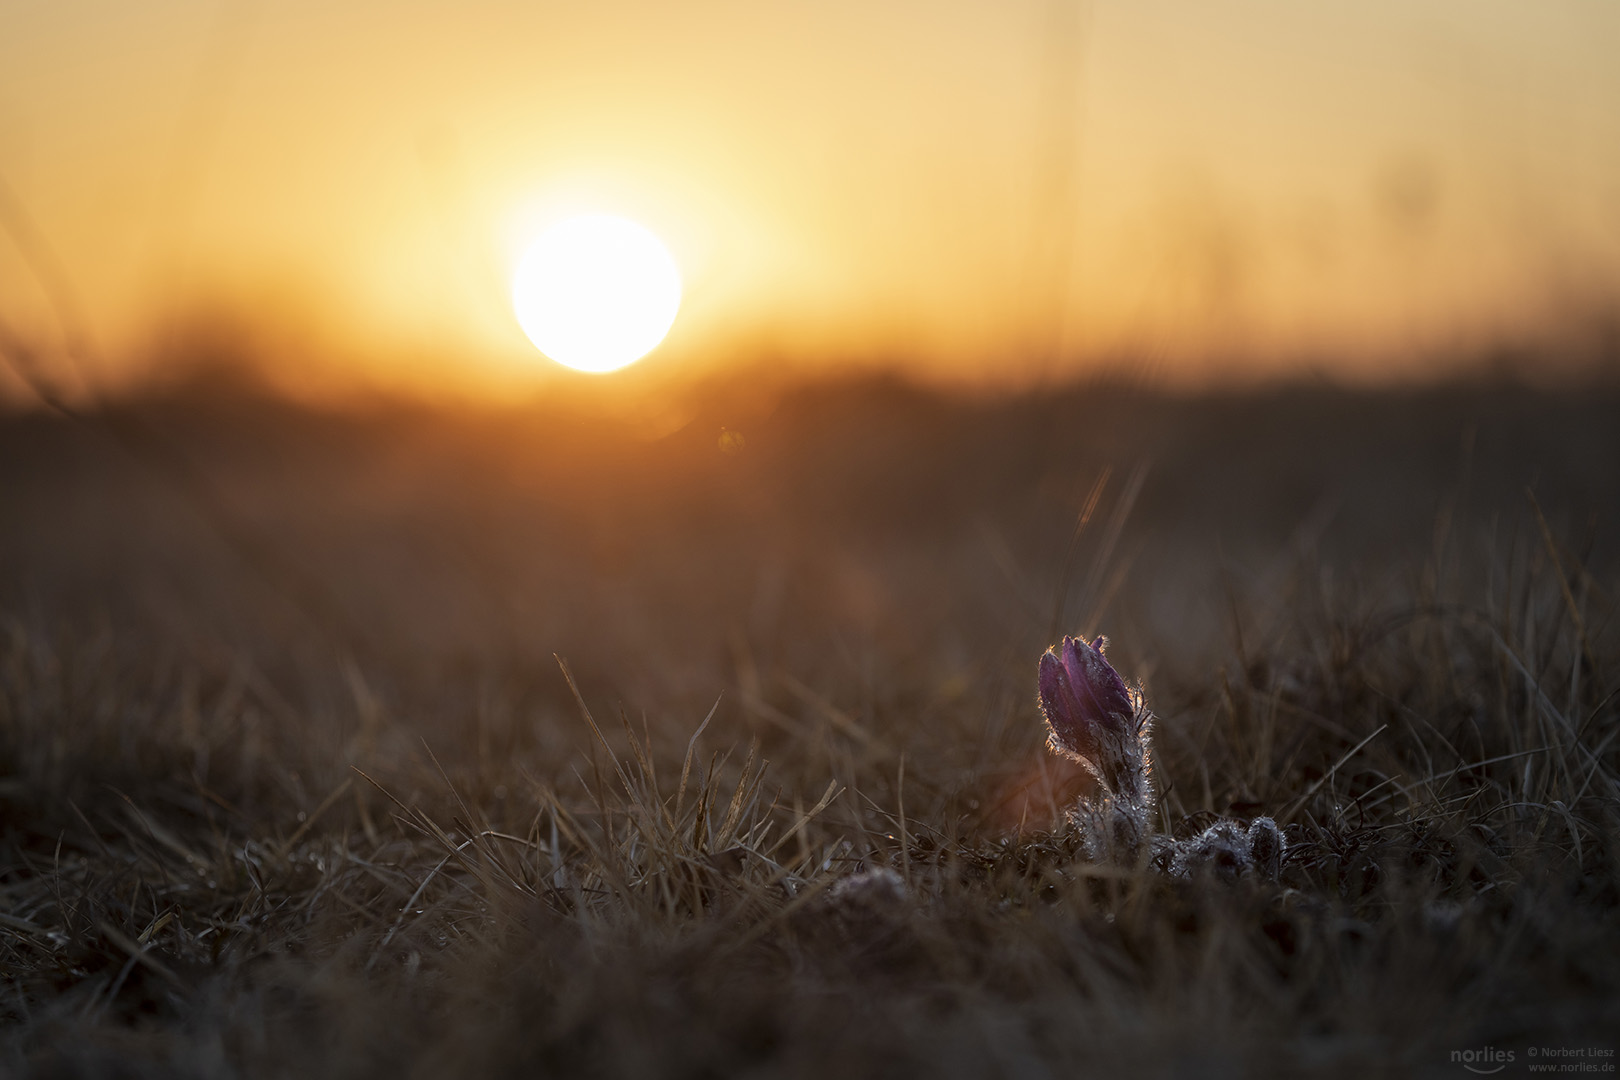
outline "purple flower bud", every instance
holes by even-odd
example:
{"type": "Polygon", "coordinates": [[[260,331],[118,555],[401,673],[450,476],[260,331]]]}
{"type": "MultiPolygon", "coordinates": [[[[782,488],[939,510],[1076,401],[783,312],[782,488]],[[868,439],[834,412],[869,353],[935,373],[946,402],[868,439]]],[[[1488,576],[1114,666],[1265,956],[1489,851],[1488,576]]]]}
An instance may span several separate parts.
{"type": "Polygon", "coordinates": [[[1051,731],[1051,743],[1055,749],[1086,760],[1103,775],[1112,771],[1108,763],[1109,750],[1133,734],[1134,704],[1122,678],[1102,655],[1106,640],[1100,636],[1090,645],[1082,639],[1065,636],[1061,645],[1044,653],[1039,664],[1039,694],[1041,707],[1051,731]]]}

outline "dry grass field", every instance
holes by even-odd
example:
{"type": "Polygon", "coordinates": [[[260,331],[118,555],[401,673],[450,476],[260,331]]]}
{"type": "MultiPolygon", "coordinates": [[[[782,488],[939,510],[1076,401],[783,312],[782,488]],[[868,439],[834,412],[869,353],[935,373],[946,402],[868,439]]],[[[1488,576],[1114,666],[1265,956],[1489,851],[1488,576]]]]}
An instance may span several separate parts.
{"type": "Polygon", "coordinates": [[[0,419],[0,1074],[41,1077],[1466,1075],[1463,1065],[1525,1073],[1531,1048],[1614,1048],[1620,1019],[1620,393],[1480,385],[1374,392],[1307,386],[1190,397],[1098,383],[994,400],[963,400],[879,379],[799,386],[769,400],[715,391],[687,426],[654,440],[619,421],[560,406],[464,412],[387,402],[323,411],[210,381],[108,406],[79,422],[36,411],[0,419]],[[1290,842],[1279,880],[1212,881],[1086,861],[1063,815],[1090,780],[1045,749],[1036,660],[1063,633],[1107,633],[1110,658],[1155,708],[1159,829],[1184,837],[1222,817],[1275,816],[1290,842]],[[896,889],[841,885],[880,866],[904,880],[896,889]]]}

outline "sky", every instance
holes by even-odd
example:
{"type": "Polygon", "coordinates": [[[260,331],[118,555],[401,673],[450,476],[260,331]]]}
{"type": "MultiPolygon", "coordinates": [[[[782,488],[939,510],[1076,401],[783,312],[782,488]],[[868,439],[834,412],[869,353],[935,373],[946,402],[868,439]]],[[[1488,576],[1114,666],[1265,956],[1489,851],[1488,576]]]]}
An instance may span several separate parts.
{"type": "Polygon", "coordinates": [[[162,371],[184,341],[250,339],[286,382],[313,387],[362,382],[457,394],[526,394],[557,375],[523,336],[507,300],[511,271],[526,243],[558,217],[581,210],[623,214],[659,234],[681,265],[686,298],[668,339],[637,367],[675,377],[768,363],[792,371],[875,364],[946,382],[1015,386],[1121,364],[1152,378],[1198,383],[1312,371],[1358,380],[1400,379],[1512,348],[1586,349],[1620,307],[1620,6],[1609,0],[1097,0],[537,3],[409,0],[5,0],[0,5],[0,329],[93,386],[127,385],[162,371]]]}

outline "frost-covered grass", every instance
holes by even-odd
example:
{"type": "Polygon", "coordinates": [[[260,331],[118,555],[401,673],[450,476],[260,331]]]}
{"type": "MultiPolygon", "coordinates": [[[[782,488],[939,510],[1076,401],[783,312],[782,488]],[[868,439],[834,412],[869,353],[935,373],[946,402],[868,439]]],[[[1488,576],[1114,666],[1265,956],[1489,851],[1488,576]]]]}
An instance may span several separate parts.
{"type": "Polygon", "coordinates": [[[331,416],[214,392],[129,405],[109,418],[198,462],[207,485],[178,488],[88,430],[32,416],[0,426],[0,1069],[22,1075],[1199,1075],[1240,1072],[1462,1075],[1452,1051],[1535,1046],[1610,1046],[1620,1025],[1620,660],[1614,398],[1459,389],[1404,396],[1296,392],[1191,402],[1101,388],[975,405],[864,383],[802,392],[774,407],[722,399],[663,441],[544,410],[470,418],[390,408],[331,416]],[[1090,780],[1045,749],[1036,660],[1064,633],[1099,634],[1155,711],[1152,830],[1186,839],[1221,818],[1275,817],[1289,841],[1279,878],[1181,879],[1140,862],[1094,864],[1064,820],[1090,780]]]}

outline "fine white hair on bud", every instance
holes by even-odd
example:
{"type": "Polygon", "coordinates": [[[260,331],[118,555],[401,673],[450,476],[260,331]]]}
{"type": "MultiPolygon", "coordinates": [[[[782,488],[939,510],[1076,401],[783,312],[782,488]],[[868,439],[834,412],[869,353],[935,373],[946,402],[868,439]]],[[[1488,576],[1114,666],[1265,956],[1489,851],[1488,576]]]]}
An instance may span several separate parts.
{"type": "Polygon", "coordinates": [[[1252,821],[1248,829],[1247,838],[1255,872],[1270,880],[1275,880],[1279,877],[1283,860],[1286,853],[1286,839],[1274,819],[1268,816],[1263,816],[1252,821]]]}
{"type": "Polygon", "coordinates": [[[1224,820],[1213,824],[1196,837],[1178,844],[1171,866],[1171,873],[1179,877],[1192,877],[1206,875],[1225,882],[1234,881],[1253,866],[1253,862],[1247,832],[1234,821],[1224,820]]]}

